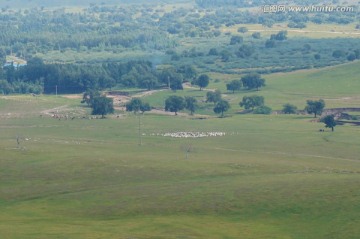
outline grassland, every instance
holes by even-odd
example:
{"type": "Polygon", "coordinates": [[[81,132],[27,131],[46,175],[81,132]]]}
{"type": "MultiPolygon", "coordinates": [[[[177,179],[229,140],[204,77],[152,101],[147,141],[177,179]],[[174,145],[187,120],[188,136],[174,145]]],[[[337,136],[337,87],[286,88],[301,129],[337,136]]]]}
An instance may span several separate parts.
{"type": "MultiPolygon", "coordinates": [[[[58,120],[43,114],[45,110],[67,109],[76,112],[86,112],[77,99],[51,96],[0,96],[0,230],[1,238],[9,239],[24,238],[197,238],[284,238],[288,239],[321,238],[358,238],[360,234],[360,187],[359,183],[360,177],[360,128],[351,125],[337,126],[334,132],[319,132],[322,123],[313,122],[311,116],[289,115],[273,115],[267,116],[234,114],[230,117],[196,120],[185,117],[147,114],[142,118],[142,146],[138,146],[137,123],[135,116],[126,114],[119,118],[113,117],[103,120],[91,120],[79,118],[72,120],[58,120]],[[155,134],[179,131],[216,131],[227,132],[223,137],[187,139],[162,137],[155,134]],[[187,160],[185,149],[189,144],[192,148],[187,160]],[[19,148],[16,141],[17,135],[21,139],[19,148]]],[[[286,102],[304,105],[305,99],[323,97],[330,106],[344,106],[348,103],[358,104],[358,62],[332,68],[266,76],[268,86],[261,91],[270,106],[276,109],[286,102]],[[338,100],[332,104],[329,98],[338,100]]],[[[155,102],[166,96],[165,91],[147,98],[150,102],[155,102]]],[[[178,94],[199,94],[199,90],[189,89],[178,94]]],[[[240,92],[230,96],[240,98],[249,92],[240,92]]],[[[224,84],[220,81],[209,86],[216,88],[224,84]]],[[[215,75],[225,81],[229,76],[215,75]]]]}
{"type": "MultiPolygon", "coordinates": [[[[232,80],[241,78],[242,74],[229,74],[209,73],[210,77],[213,79],[205,91],[201,91],[197,88],[193,88],[175,92],[165,91],[146,97],[146,100],[152,105],[159,108],[164,107],[164,100],[167,96],[176,94],[182,96],[195,96],[199,102],[206,100],[206,90],[210,90],[219,89],[223,93],[223,97],[231,102],[231,114],[241,111],[239,104],[243,96],[254,95],[254,94],[264,96],[266,105],[270,106],[274,110],[281,110],[284,104],[290,103],[298,107],[298,109],[304,109],[307,99],[317,100],[321,98],[325,100],[327,108],[348,107],[359,107],[360,103],[360,99],[358,91],[360,88],[360,81],[358,80],[360,61],[355,62],[332,67],[328,67],[320,69],[302,70],[289,73],[280,73],[264,75],[262,77],[266,79],[266,86],[259,91],[243,89],[234,93],[226,91],[226,83],[232,80]]],[[[197,113],[204,114],[215,115],[212,111],[214,105],[209,103],[204,106],[204,103],[197,113]]]]}

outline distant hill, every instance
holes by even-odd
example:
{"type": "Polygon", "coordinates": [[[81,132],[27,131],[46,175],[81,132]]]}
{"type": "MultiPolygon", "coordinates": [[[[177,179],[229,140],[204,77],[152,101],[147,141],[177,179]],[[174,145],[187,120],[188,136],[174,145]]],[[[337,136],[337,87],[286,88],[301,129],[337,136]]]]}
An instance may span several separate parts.
{"type": "Polygon", "coordinates": [[[76,6],[88,6],[91,4],[105,4],[109,5],[116,4],[142,3],[170,3],[189,2],[189,0],[50,0],[0,0],[0,8],[8,7],[11,8],[22,8],[45,7],[53,7],[76,6]]]}

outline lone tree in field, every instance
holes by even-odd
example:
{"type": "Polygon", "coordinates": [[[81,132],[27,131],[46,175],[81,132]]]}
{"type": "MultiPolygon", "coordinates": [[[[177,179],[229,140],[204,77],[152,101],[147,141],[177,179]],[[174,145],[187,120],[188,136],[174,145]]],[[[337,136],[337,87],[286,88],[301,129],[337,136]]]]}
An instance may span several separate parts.
{"type": "Polygon", "coordinates": [[[208,86],[209,82],[210,79],[208,75],[204,74],[201,75],[193,82],[194,84],[199,86],[200,88],[200,92],[202,89],[203,88],[204,88],[208,86]]]}
{"type": "Polygon", "coordinates": [[[262,87],[265,86],[265,79],[261,78],[262,77],[258,74],[256,73],[253,73],[246,75],[241,78],[241,79],[243,86],[248,88],[249,90],[254,89],[258,90],[262,87]]]}
{"type": "Polygon", "coordinates": [[[126,111],[132,112],[136,113],[135,114],[139,112],[144,113],[146,111],[150,111],[151,109],[150,105],[148,103],[144,103],[140,98],[132,98],[131,101],[126,104],[126,111]]]}
{"type": "Polygon", "coordinates": [[[283,106],[282,112],[285,114],[296,114],[297,112],[297,107],[294,105],[288,103],[284,105],[283,106]]]}
{"type": "Polygon", "coordinates": [[[306,112],[310,114],[314,114],[315,119],[318,116],[316,115],[321,115],[325,106],[325,104],[324,100],[321,99],[317,101],[309,100],[307,100],[307,106],[305,108],[306,112]]]}
{"type": "Polygon", "coordinates": [[[239,104],[240,106],[245,108],[246,109],[250,109],[254,110],[255,107],[263,106],[264,104],[264,97],[262,96],[252,95],[254,96],[244,96],[242,100],[239,104]]]}
{"type": "Polygon", "coordinates": [[[213,102],[215,104],[221,100],[221,91],[219,90],[217,90],[214,92],[211,91],[207,92],[206,97],[206,102],[213,102]]]}
{"type": "Polygon", "coordinates": [[[241,81],[239,80],[232,80],[231,82],[226,84],[226,87],[228,91],[232,91],[234,93],[236,91],[241,89],[242,85],[241,81]]]}
{"type": "Polygon", "coordinates": [[[106,114],[110,114],[114,112],[113,101],[113,99],[105,97],[105,96],[94,97],[92,104],[91,103],[92,111],[92,115],[102,115],[102,118],[104,118],[106,114]]]}
{"type": "Polygon", "coordinates": [[[167,111],[174,112],[176,116],[177,114],[177,112],[185,108],[185,101],[183,97],[173,95],[168,97],[165,102],[165,111],[167,111]]]}
{"type": "Polygon", "coordinates": [[[198,106],[197,103],[197,102],[196,98],[192,97],[185,97],[185,108],[190,111],[190,115],[193,115],[198,106]]]}
{"type": "Polygon", "coordinates": [[[324,123],[325,123],[325,127],[327,128],[331,128],[333,132],[334,130],[334,128],[337,124],[335,120],[333,115],[328,115],[326,116],[322,119],[323,124],[324,123]]]}
{"type": "Polygon", "coordinates": [[[221,101],[217,102],[213,110],[216,114],[220,114],[221,112],[221,117],[225,116],[224,115],[224,112],[228,111],[230,109],[230,105],[228,101],[224,100],[219,100],[221,101]]]}

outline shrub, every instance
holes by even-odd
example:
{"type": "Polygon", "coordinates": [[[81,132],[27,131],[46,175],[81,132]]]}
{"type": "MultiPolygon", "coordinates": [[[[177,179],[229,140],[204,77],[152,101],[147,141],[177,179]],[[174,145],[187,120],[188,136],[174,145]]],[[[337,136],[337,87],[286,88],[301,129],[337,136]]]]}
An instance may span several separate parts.
{"type": "Polygon", "coordinates": [[[255,114],[270,114],[272,113],[272,109],[270,107],[266,106],[261,106],[257,108],[252,112],[255,114]]]}

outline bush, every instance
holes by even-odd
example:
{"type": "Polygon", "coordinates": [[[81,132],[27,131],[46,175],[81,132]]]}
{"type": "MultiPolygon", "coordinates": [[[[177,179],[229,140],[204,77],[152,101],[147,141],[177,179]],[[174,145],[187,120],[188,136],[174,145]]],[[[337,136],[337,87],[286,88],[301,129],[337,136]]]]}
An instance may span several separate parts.
{"type": "Polygon", "coordinates": [[[252,112],[255,114],[267,114],[267,115],[272,113],[272,109],[270,107],[266,106],[261,106],[257,108],[252,112]]]}

